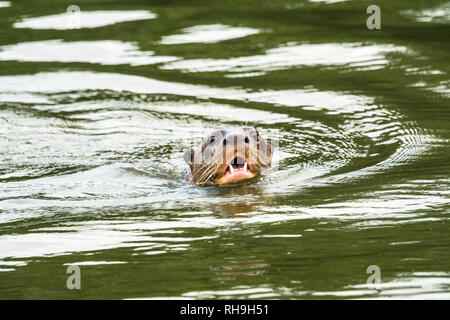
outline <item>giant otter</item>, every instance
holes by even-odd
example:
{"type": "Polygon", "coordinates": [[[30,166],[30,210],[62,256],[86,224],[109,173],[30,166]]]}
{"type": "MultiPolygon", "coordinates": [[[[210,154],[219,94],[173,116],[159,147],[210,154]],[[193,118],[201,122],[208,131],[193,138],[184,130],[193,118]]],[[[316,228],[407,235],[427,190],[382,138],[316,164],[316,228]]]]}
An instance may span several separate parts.
{"type": "Polygon", "coordinates": [[[265,141],[254,127],[248,126],[219,129],[210,134],[204,142],[196,149],[190,148],[184,152],[184,158],[191,170],[191,183],[200,185],[215,184],[220,184],[220,185],[252,178],[258,175],[262,168],[267,168],[271,166],[272,154],[272,146],[265,141]]]}

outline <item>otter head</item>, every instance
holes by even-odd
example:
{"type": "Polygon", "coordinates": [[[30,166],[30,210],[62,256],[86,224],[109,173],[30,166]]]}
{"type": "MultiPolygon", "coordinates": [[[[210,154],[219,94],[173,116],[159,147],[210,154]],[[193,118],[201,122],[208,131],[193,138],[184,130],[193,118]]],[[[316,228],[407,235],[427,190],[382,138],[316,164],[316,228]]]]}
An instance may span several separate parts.
{"type": "Polygon", "coordinates": [[[271,166],[272,152],[272,146],[265,141],[254,127],[246,126],[242,127],[221,129],[213,132],[207,138],[197,149],[190,148],[184,152],[184,157],[185,161],[190,167],[192,175],[191,181],[195,184],[203,185],[208,184],[225,184],[252,178],[259,174],[262,168],[267,168],[271,166]]]}

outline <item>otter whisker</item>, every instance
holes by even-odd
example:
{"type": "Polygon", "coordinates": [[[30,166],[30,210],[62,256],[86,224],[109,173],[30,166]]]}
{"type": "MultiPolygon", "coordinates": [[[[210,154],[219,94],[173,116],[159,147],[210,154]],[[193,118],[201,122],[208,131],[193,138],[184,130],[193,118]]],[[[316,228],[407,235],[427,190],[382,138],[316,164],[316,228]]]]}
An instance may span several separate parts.
{"type": "Polygon", "coordinates": [[[198,179],[199,182],[201,182],[207,181],[211,178],[214,173],[216,168],[214,167],[216,166],[212,165],[215,161],[212,158],[209,162],[205,163],[204,162],[200,168],[200,169],[204,169],[204,171],[199,170],[198,170],[194,173],[196,174],[200,171],[200,176],[198,179]]]}

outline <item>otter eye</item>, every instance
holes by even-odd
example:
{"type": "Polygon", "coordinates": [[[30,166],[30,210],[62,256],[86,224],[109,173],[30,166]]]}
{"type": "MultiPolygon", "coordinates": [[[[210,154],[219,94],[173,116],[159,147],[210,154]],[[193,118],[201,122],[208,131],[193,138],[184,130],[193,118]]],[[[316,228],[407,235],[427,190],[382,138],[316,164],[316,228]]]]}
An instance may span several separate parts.
{"type": "Polygon", "coordinates": [[[214,142],[216,139],[216,137],[215,136],[211,136],[208,141],[209,144],[214,142]]]}

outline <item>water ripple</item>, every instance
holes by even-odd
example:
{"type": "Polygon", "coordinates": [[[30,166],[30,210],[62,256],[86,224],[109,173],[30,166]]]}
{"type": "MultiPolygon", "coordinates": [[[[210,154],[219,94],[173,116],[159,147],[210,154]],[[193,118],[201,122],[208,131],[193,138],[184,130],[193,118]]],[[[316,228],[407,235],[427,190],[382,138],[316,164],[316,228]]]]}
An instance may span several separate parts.
{"type": "Polygon", "coordinates": [[[61,40],[48,40],[44,41],[38,41],[28,42],[5,46],[0,47],[0,61],[7,61],[46,62],[61,62],[65,63],[69,62],[98,63],[104,65],[109,65],[128,64],[133,66],[146,65],[161,63],[177,60],[177,57],[161,56],[157,56],[151,51],[144,52],[140,51],[135,44],[111,40],[93,41],[64,42],[61,40]]]}
{"type": "Polygon", "coordinates": [[[169,35],[163,37],[160,43],[166,45],[192,43],[215,43],[227,40],[245,37],[259,33],[260,31],[256,29],[243,27],[236,27],[219,24],[214,24],[210,25],[199,25],[183,29],[181,34],[169,35]]]}
{"type": "Polygon", "coordinates": [[[155,14],[151,12],[143,10],[129,11],[109,10],[111,11],[83,11],[77,12],[74,17],[74,13],[64,13],[38,17],[26,18],[19,22],[15,22],[13,25],[14,28],[26,28],[42,30],[46,29],[61,30],[69,30],[74,29],[74,23],[73,19],[76,18],[77,28],[98,28],[123,22],[144,20],[157,18],[155,14]]]}
{"type": "Polygon", "coordinates": [[[281,47],[267,50],[264,54],[258,55],[225,59],[191,59],[167,63],[160,68],[170,70],[180,70],[188,72],[225,72],[231,74],[236,78],[238,73],[247,76],[252,72],[265,73],[272,71],[290,69],[295,67],[334,66],[357,67],[361,70],[382,68],[389,63],[386,54],[394,52],[406,53],[406,48],[392,45],[364,45],[360,43],[352,43],[346,44],[336,43],[314,44],[297,44],[293,43],[281,47]]]}

